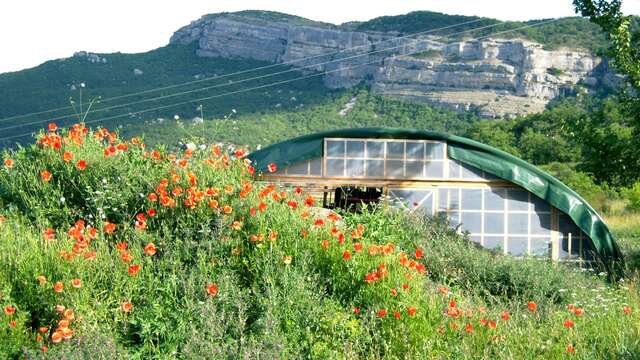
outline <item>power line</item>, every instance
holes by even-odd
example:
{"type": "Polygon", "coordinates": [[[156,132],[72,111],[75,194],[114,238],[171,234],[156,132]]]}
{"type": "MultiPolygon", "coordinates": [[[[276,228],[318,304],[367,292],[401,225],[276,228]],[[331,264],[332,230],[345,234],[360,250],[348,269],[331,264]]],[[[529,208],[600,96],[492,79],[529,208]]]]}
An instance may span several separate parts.
{"type": "MultiPolygon", "coordinates": [[[[225,93],[197,99],[176,103],[123,114],[87,121],[84,123],[87,124],[95,123],[124,117],[137,115],[148,112],[155,111],[182,105],[201,102],[207,100],[265,88],[271,87],[300,80],[303,80],[332,73],[338,72],[373,64],[386,59],[380,59],[378,60],[343,68],[317,73],[306,76],[281,81],[254,87],[225,93]]],[[[560,19],[552,19],[550,20],[541,22],[534,24],[526,25],[521,27],[503,31],[468,40],[469,41],[476,41],[485,38],[519,30],[535,27],[554,22],[560,19]]],[[[32,132],[0,138],[0,141],[27,136],[32,134],[32,132]]],[[[406,55],[411,55],[419,52],[420,51],[404,54],[406,55]]]]}
{"type": "MultiPolygon", "coordinates": [[[[386,42],[398,40],[426,34],[451,28],[488,20],[483,18],[480,18],[464,22],[435,29],[426,30],[398,37],[395,37],[367,44],[351,47],[336,51],[288,61],[239,71],[219,76],[185,82],[141,91],[117,96],[109,98],[101,99],[102,103],[149,93],[190,85],[207,81],[216,80],[242,74],[275,67],[293,64],[311,59],[333,55],[359,48],[374,46],[386,42]]],[[[0,120],[1,122],[32,116],[45,114],[63,110],[73,109],[73,106],[67,106],[35,112],[7,117],[0,120]]],[[[73,114],[67,114],[62,117],[73,116],[73,114]]],[[[90,105],[88,103],[79,105],[90,105]]]]}
{"type": "MultiPolygon", "coordinates": [[[[86,115],[125,107],[164,99],[217,88],[229,86],[250,81],[274,76],[292,72],[296,72],[302,69],[346,61],[352,59],[406,47],[408,43],[360,54],[314,64],[306,65],[299,68],[294,68],[278,72],[243,79],[229,83],[218,84],[202,88],[194,89],[180,92],[123,104],[116,105],[99,109],[88,111],[86,115]]],[[[429,39],[423,40],[417,39],[413,39],[411,43],[415,44],[422,42],[439,40],[447,36],[458,35],[494,27],[502,24],[497,23],[473,29],[461,31],[456,33],[441,36],[434,39],[429,39]]],[[[37,120],[32,122],[16,124],[0,128],[0,130],[9,130],[24,127],[49,121],[50,120],[37,120]]]]}

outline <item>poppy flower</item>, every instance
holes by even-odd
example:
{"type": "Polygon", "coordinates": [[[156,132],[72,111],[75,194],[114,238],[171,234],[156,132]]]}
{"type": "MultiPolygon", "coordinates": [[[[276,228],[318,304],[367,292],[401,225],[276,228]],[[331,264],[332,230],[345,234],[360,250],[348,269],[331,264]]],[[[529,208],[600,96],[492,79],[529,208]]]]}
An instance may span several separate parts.
{"type": "Polygon", "coordinates": [[[122,303],[120,307],[121,311],[122,311],[126,313],[130,313],[131,312],[133,307],[132,303],[126,301],[122,303]]]}
{"type": "Polygon", "coordinates": [[[345,261],[347,261],[351,259],[351,254],[348,250],[343,252],[342,256],[345,261]]]}
{"type": "Polygon", "coordinates": [[[422,257],[423,255],[423,253],[421,249],[417,248],[415,251],[415,257],[418,259],[422,257]]]}
{"type": "Polygon", "coordinates": [[[47,170],[43,170],[40,172],[40,176],[43,181],[48,182],[51,180],[52,176],[52,174],[47,170]]]}
{"type": "Polygon", "coordinates": [[[297,208],[298,204],[296,201],[293,200],[289,200],[291,201],[287,201],[289,202],[287,203],[290,208],[295,210],[297,208]]]}
{"type": "Polygon", "coordinates": [[[352,310],[353,313],[357,314],[361,312],[361,311],[360,307],[354,307],[352,310]]]}
{"type": "Polygon", "coordinates": [[[116,228],[116,225],[112,223],[109,222],[105,222],[103,226],[104,231],[106,234],[110,234],[114,232],[116,228]]]}
{"type": "Polygon", "coordinates": [[[468,333],[472,333],[473,331],[473,325],[469,323],[467,323],[465,327],[465,331],[468,333]]]}
{"type": "Polygon", "coordinates": [[[395,310],[394,314],[393,314],[396,319],[400,319],[401,317],[401,313],[396,311],[395,310]]]}
{"type": "Polygon", "coordinates": [[[49,327],[45,326],[41,327],[39,327],[38,331],[39,333],[44,334],[48,332],[49,332],[49,327]]]}
{"type": "Polygon", "coordinates": [[[489,320],[488,324],[489,328],[494,329],[497,327],[497,323],[495,321],[491,320],[489,320]]]}
{"type": "Polygon", "coordinates": [[[62,293],[64,289],[64,285],[63,283],[58,281],[54,285],[54,291],[57,293],[62,293]]]}
{"type": "Polygon", "coordinates": [[[48,129],[50,132],[54,132],[57,131],[58,127],[57,124],[53,123],[49,123],[48,125],[48,129]]]}
{"type": "Polygon", "coordinates": [[[391,295],[395,297],[396,296],[398,295],[398,291],[394,288],[393,287],[390,291],[391,295]]]}
{"type": "Polygon", "coordinates": [[[4,162],[4,166],[8,168],[12,168],[14,165],[14,161],[11,159],[5,159],[4,162]]]}
{"type": "Polygon", "coordinates": [[[439,287],[438,290],[439,293],[444,295],[448,294],[449,291],[448,290],[446,287],[439,287]]]}
{"type": "Polygon", "coordinates": [[[226,204],[223,208],[223,212],[226,214],[228,214],[232,213],[233,210],[231,206],[227,205],[226,204]]]}
{"type": "Polygon", "coordinates": [[[628,315],[630,315],[632,312],[632,308],[628,306],[623,306],[623,312],[628,315]]]}
{"type": "Polygon", "coordinates": [[[380,309],[379,311],[378,309],[377,316],[381,318],[386,316],[388,313],[388,311],[384,309],[380,309]]]}
{"type": "Polygon", "coordinates": [[[575,308],[573,312],[576,316],[581,317],[584,313],[584,309],[582,308],[575,308]]]}
{"type": "Polygon", "coordinates": [[[216,296],[218,292],[218,287],[216,283],[211,283],[206,286],[206,290],[209,296],[216,296]]]}
{"type": "Polygon", "coordinates": [[[51,228],[48,228],[44,231],[43,236],[45,240],[54,240],[56,235],[55,231],[51,228]]]}
{"type": "Polygon", "coordinates": [[[529,301],[527,304],[528,310],[532,312],[536,312],[537,310],[537,304],[533,301],[529,301]]]}
{"type": "Polygon", "coordinates": [[[134,276],[140,271],[141,267],[141,266],[137,264],[133,264],[128,267],[128,271],[129,275],[134,276]]]}
{"type": "Polygon", "coordinates": [[[208,204],[210,208],[215,209],[219,208],[218,207],[218,201],[214,199],[213,199],[211,200],[210,200],[208,204]]]}
{"type": "Polygon", "coordinates": [[[66,151],[63,154],[63,161],[68,162],[72,161],[74,156],[73,153],[66,151]]]}
{"type": "Polygon", "coordinates": [[[417,309],[414,307],[409,307],[407,310],[408,315],[412,317],[416,315],[417,309]]]}
{"type": "Polygon", "coordinates": [[[126,250],[128,247],[128,243],[124,242],[119,242],[121,243],[117,243],[116,246],[117,250],[121,252],[126,250]]]}
{"type": "Polygon", "coordinates": [[[144,248],[145,255],[152,256],[156,254],[157,250],[154,244],[152,243],[148,243],[144,248]]]}
{"type": "Polygon", "coordinates": [[[37,280],[40,285],[42,285],[46,284],[47,280],[45,276],[41,275],[37,277],[37,280]]]}
{"type": "Polygon", "coordinates": [[[563,326],[566,328],[572,328],[574,326],[574,322],[570,320],[568,320],[568,319],[564,321],[563,326]]]}
{"type": "Polygon", "coordinates": [[[509,320],[510,316],[509,312],[505,311],[504,310],[501,314],[501,319],[505,321],[509,320]]]}
{"type": "Polygon", "coordinates": [[[575,351],[575,349],[573,345],[571,344],[570,343],[567,347],[567,352],[570,353],[574,353],[575,351]]]}
{"type": "Polygon", "coordinates": [[[153,208],[151,208],[146,211],[146,214],[151,217],[155,217],[157,213],[155,209],[153,208]]]}
{"type": "Polygon", "coordinates": [[[354,243],[354,250],[356,253],[361,251],[362,249],[362,244],[360,243],[354,243]]]}
{"type": "Polygon", "coordinates": [[[87,164],[86,160],[79,160],[76,164],[76,168],[81,171],[84,171],[86,169],[87,165],[87,164]]]}
{"type": "Polygon", "coordinates": [[[9,305],[4,308],[4,311],[7,316],[11,316],[16,312],[16,308],[12,306],[9,305]]]}
{"type": "Polygon", "coordinates": [[[327,249],[329,248],[329,241],[325,239],[326,240],[322,240],[321,244],[322,248],[326,250],[327,249]]]}
{"type": "Polygon", "coordinates": [[[81,288],[81,280],[77,278],[71,280],[72,287],[77,288],[81,288]]]}
{"type": "Polygon", "coordinates": [[[75,318],[75,314],[73,310],[71,309],[66,309],[63,314],[65,319],[69,321],[73,320],[75,318]]]}
{"type": "Polygon", "coordinates": [[[274,163],[270,163],[269,165],[268,163],[267,169],[269,173],[273,173],[277,171],[277,165],[274,163]]]}
{"type": "Polygon", "coordinates": [[[122,252],[121,256],[121,260],[126,263],[131,262],[133,260],[133,256],[127,252],[122,252]]]}
{"type": "Polygon", "coordinates": [[[151,194],[148,194],[147,199],[152,202],[157,202],[158,198],[157,194],[153,193],[149,193],[151,194]]]}

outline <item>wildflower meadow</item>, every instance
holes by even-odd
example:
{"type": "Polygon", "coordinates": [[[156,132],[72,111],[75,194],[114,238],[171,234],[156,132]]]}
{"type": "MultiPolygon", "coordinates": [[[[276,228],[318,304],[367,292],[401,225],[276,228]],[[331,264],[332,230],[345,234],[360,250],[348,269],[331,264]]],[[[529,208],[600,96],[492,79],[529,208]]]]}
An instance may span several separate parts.
{"type": "Polygon", "coordinates": [[[215,145],[172,153],[163,148],[149,149],[139,137],[124,141],[113,132],[76,125],[64,130],[51,123],[32,145],[1,155],[0,173],[0,357],[12,359],[80,359],[85,358],[170,359],[309,359],[640,359],[640,296],[637,279],[624,278],[614,283],[603,274],[536,258],[512,258],[476,248],[442,219],[423,219],[383,204],[359,213],[320,211],[314,198],[303,190],[255,180],[258,173],[278,170],[273,166],[255,170],[241,148],[229,152],[215,145]]]}

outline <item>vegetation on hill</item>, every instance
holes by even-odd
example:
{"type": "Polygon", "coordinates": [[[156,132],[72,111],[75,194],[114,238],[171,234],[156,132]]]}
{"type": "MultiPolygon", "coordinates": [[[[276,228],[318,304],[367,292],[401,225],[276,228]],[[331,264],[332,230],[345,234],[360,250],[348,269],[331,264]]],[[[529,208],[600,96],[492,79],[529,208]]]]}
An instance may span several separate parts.
{"type": "Polygon", "coordinates": [[[174,153],[146,148],[138,138],[126,141],[103,129],[91,131],[79,125],[67,130],[52,126],[34,145],[3,155],[0,170],[0,274],[0,353],[10,358],[198,358],[205,357],[366,358],[482,357],[500,358],[631,358],[640,351],[637,339],[640,332],[640,300],[635,280],[629,279],[621,285],[606,284],[599,275],[536,259],[516,259],[475,248],[438,219],[426,220],[382,206],[366,213],[320,214],[311,207],[314,201],[303,192],[251,180],[250,173],[267,169],[252,169],[238,149],[228,154],[215,147],[174,153]]]}

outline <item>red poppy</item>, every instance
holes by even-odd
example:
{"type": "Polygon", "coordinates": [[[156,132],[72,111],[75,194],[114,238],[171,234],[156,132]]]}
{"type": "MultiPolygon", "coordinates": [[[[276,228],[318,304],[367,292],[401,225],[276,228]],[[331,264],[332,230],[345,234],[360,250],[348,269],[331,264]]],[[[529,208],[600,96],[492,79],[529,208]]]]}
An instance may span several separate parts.
{"type": "Polygon", "coordinates": [[[472,333],[473,331],[473,325],[469,323],[467,323],[465,327],[465,331],[468,333],[472,333]]]}
{"type": "Polygon", "coordinates": [[[408,315],[412,317],[416,315],[417,309],[414,307],[409,307],[407,310],[408,315]]]}
{"type": "Polygon", "coordinates": [[[296,201],[290,200],[292,201],[288,201],[288,203],[287,203],[289,207],[295,210],[296,209],[298,205],[296,201]]]}
{"type": "Polygon", "coordinates": [[[584,313],[584,309],[582,308],[575,308],[573,312],[576,316],[581,317],[584,313]]]}
{"type": "Polygon", "coordinates": [[[396,319],[400,319],[401,317],[401,316],[400,312],[395,311],[394,314],[393,314],[396,319]]]}
{"type": "Polygon", "coordinates": [[[573,345],[571,344],[570,343],[567,347],[567,352],[570,353],[574,353],[575,351],[575,349],[573,345]]]}
{"type": "Polygon", "coordinates": [[[66,151],[63,154],[63,161],[68,162],[72,161],[74,156],[73,153],[66,151]]]}
{"type": "Polygon", "coordinates": [[[87,165],[87,164],[86,160],[79,160],[76,164],[76,168],[79,170],[84,171],[86,169],[87,165]]]}
{"type": "Polygon", "coordinates": [[[121,256],[121,260],[126,263],[131,262],[133,260],[133,256],[127,252],[122,252],[121,256]]]}
{"type": "Polygon", "coordinates": [[[122,252],[128,248],[128,243],[124,242],[119,242],[121,243],[117,243],[116,246],[117,250],[122,252]]]}
{"type": "Polygon", "coordinates": [[[50,132],[54,132],[58,130],[57,124],[53,123],[49,123],[48,125],[48,129],[50,132]]]}
{"type": "Polygon", "coordinates": [[[7,316],[11,316],[16,312],[16,308],[12,306],[9,305],[4,308],[4,311],[7,316]]]}
{"type": "Polygon", "coordinates": [[[206,290],[209,296],[216,296],[218,292],[218,287],[216,283],[211,283],[206,286],[206,290]]]}
{"type": "Polygon", "coordinates": [[[388,313],[388,311],[384,309],[380,309],[379,311],[378,309],[377,316],[381,318],[386,316],[388,313]]]}
{"type": "Polygon", "coordinates": [[[151,217],[155,217],[155,216],[157,213],[155,209],[153,208],[151,208],[147,210],[146,214],[151,217]]]}
{"type": "Polygon", "coordinates": [[[494,329],[497,327],[497,323],[495,321],[491,320],[488,323],[489,328],[494,329]]]}
{"type": "Polygon", "coordinates": [[[394,297],[398,295],[398,291],[394,288],[393,287],[390,291],[392,296],[394,296],[394,297]]]}
{"type": "Polygon", "coordinates": [[[632,313],[632,308],[628,306],[623,306],[623,312],[628,315],[632,313]]]}
{"type": "Polygon", "coordinates": [[[47,170],[43,170],[40,172],[40,176],[43,181],[48,182],[51,180],[52,174],[47,170]]]}
{"type": "Polygon", "coordinates": [[[568,319],[564,321],[563,326],[566,328],[572,328],[574,326],[574,322],[570,320],[568,320],[568,319]]]}
{"type": "Polygon", "coordinates": [[[347,249],[346,251],[344,251],[342,256],[345,261],[346,261],[350,260],[352,255],[351,254],[347,249]]]}
{"type": "Polygon", "coordinates": [[[154,244],[152,243],[148,243],[144,248],[145,255],[152,256],[156,254],[157,250],[154,244]]]}
{"type": "Polygon", "coordinates": [[[105,223],[103,226],[104,231],[106,234],[110,234],[114,232],[116,228],[116,225],[114,224],[109,222],[105,222],[105,223]]]}
{"type": "Polygon", "coordinates": [[[81,280],[77,278],[71,280],[71,283],[74,288],[81,288],[81,280]]]}
{"type": "Polygon", "coordinates": [[[360,243],[354,243],[354,250],[356,253],[361,251],[362,249],[362,244],[360,243]]]}
{"type": "Polygon", "coordinates": [[[268,163],[267,169],[269,173],[273,173],[277,171],[277,165],[274,163],[270,163],[269,165],[268,163]]]}
{"type": "Polygon", "coordinates": [[[51,228],[48,228],[44,231],[43,236],[45,240],[54,240],[56,235],[55,231],[51,228]]]}
{"type": "Polygon", "coordinates": [[[354,307],[352,311],[354,311],[352,312],[356,314],[360,313],[361,310],[360,307],[354,307]]]}
{"type": "Polygon", "coordinates": [[[133,305],[129,302],[126,301],[122,303],[120,307],[121,311],[126,312],[124,313],[129,313],[132,311],[133,305]]]}
{"type": "Polygon", "coordinates": [[[532,312],[536,312],[537,310],[537,304],[533,301],[529,301],[527,304],[528,309],[532,312]]]}
{"type": "Polygon", "coordinates": [[[501,319],[505,321],[509,320],[510,316],[509,312],[505,311],[504,310],[501,314],[501,319]]]}
{"type": "Polygon", "coordinates": [[[158,198],[158,196],[154,193],[150,193],[147,197],[149,201],[153,202],[157,202],[158,198]]]}
{"type": "Polygon", "coordinates": [[[54,291],[57,293],[62,293],[64,289],[64,285],[63,283],[58,281],[54,285],[54,291]]]}
{"type": "Polygon", "coordinates": [[[137,264],[133,264],[128,267],[128,271],[129,275],[134,276],[136,275],[139,270],[140,272],[141,266],[137,264]]]}
{"type": "Polygon", "coordinates": [[[407,284],[403,284],[402,287],[404,290],[407,290],[411,287],[407,284]]]}
{"type": "Polygon", "coordinates": [[[14,161],[11,159],[5,159],[4,162],[4,166],[8,168],[12,168],[14,165],[14,161]]]}
{"type": "Polygon", "coordinates": [[[422,257],[423,255],[423,253],[421,249],[417,248],[415,251],[415,257],[418,259],[422,257]]]}

